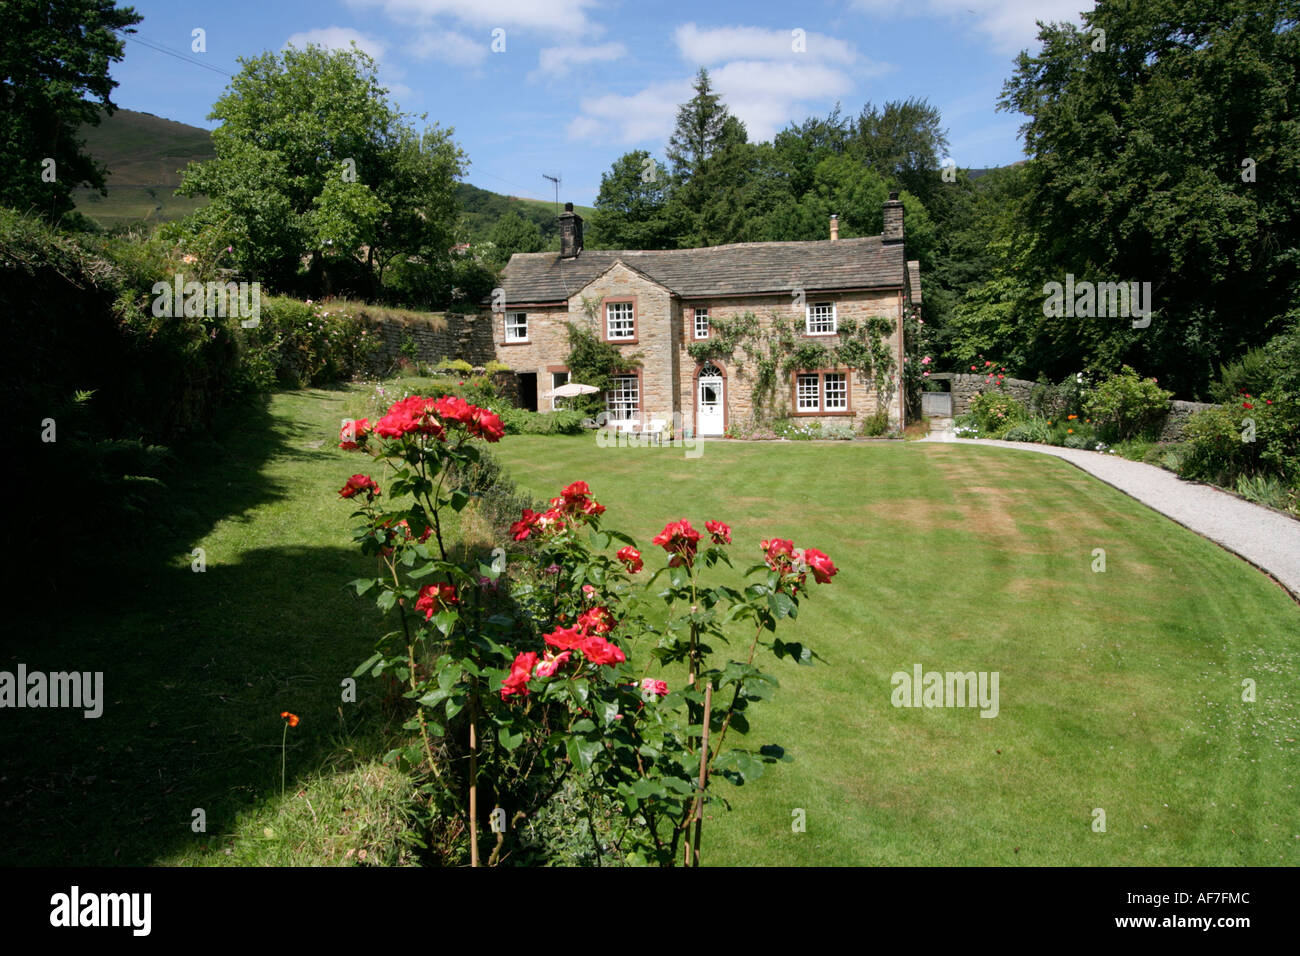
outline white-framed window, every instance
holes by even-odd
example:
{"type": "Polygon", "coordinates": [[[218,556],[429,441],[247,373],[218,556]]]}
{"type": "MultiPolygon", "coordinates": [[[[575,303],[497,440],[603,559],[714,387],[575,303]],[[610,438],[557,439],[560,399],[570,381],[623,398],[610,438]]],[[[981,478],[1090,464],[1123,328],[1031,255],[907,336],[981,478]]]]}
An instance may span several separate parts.
{"type": "MultiPolygon", "coordinates": [[[[551,372],[551,389],[553,390],[567,384],[569,380],[569,371],[551,372]]],[[[550,402],[552,411],[556,409],[556,403],[557,399],[552,395],[550,402]]]]}
{"type": "Polygon", "coordinates": [[[527,314],[523,312],[507,312],[505,316],[505,338],[507,342],[522,342],[528,340],[527,314]]]}
{"type": "Polygon", "coordinates": [[[611,419],[622,420],[635,418],[640,414],[638,377],[634,375],[621,375],[612,377],[612,387],[606,394],[607,410],[611,419]]]}
{"type": "Polygon", "coordinates": [[[795,378],[795,412],[800,413],[828,413],[845,412],[849,411],[848,375],[844,372],[798,372],[795,378]]]}
{"type": "Polygon", "coordinates": [[[612,302],[606,304],[606,338],[611,341],[620,340],[626,340],[635,338],[634,306],[632,302],[612,302]]]}
{"type": "Polygon", "coordinates": [[[820,375],[814,374],[798,374],[796,384],[796,399],[797,411],[804,412],[815,412],[820,411],[820,375]]]}
{"type": "Polygon", "coordinates": [[[826,373],[822,376],[823,386],[823,411],[843,411],[848,409],[847,373],[826,373]]]}
{"type": "Polygon", "coordinates": [[[694,322],[693,337],[696,339],[708,339],[710,331],[710,317],[708,308],[696,308],[694,311],[694,322]]]}
{"type": "Polygon", "coordinates": [[[810,335],[827,334],[833,334],[837,332],[837,318],[835,305],[831,302],[812,303],[806,307],[806,333],[810,335]]]}

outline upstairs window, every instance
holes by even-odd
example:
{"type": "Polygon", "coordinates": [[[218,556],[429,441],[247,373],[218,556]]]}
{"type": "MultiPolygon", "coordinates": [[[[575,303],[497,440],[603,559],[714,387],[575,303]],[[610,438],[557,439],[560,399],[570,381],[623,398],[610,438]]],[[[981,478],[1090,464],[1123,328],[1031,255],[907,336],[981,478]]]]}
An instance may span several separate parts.
{"type": "Polygon", "coordinates": [[[706,308],[696,308],[694,311],[694,330],[693,334],[695,339],[708,339],[710,330],[710,321],[709,310],[706,308]]]}
{"type": "Polygon", "coordinates": [[[524,342],[528,340],[527,314],[523,312],[507,312],[505,318],[505,342],[524,342]]]}
{"type": "Polygon", "coordinates": [[[806,309],[806,334],[811,335],[836,334],[837,330],[837,317],[834,303],[828,302],[810,304],[806,309]]]}
{"type": "Polygon", "coordinates": [[[635,339],[634,303],[630,302],[611,302],[606,304],[606,339],[610,341],[629,340],[635,339]]]}

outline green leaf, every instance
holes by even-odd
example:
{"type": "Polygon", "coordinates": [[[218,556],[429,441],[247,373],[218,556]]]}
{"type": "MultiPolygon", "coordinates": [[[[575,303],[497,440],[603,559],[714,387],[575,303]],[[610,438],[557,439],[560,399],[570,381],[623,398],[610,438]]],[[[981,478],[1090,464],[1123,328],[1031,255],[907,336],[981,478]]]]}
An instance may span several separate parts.
{"type": "Polygon", "coordinates": [[[376,584],[376,579],[370,578],[357,578],[349,584],[354,587],[358,596],[362,595],[376,584]]]}
{"type": "Polygon", "coordinates": [[[508,751],[513,752],[523,742],[524,736],[523,732],[512,733],[508,727],[503,725],[499,729],[499,738],[502,745],[508,751]]]}
{"type": "Polygon", "coordinates": [[[383,660],[383,653],[376,652],[355,670],[352,675],[354,678],[360,676],[369,669],[376,663],[383,660]]]}
{"type": "Polygon", "coordinates": [[[450,503],[453,510],[460,513],[471,500],[472,496],[464,490],[459,488],[452,491],[450,498],[450,503]]]}
{"type": "Polygon", "coordinates": [[[768,606],[775,618],[779,619],[788,616],[792,617],[797,613],[793,600],[786,594],[779,592],[773,592],[768,595],[768,606]]]}

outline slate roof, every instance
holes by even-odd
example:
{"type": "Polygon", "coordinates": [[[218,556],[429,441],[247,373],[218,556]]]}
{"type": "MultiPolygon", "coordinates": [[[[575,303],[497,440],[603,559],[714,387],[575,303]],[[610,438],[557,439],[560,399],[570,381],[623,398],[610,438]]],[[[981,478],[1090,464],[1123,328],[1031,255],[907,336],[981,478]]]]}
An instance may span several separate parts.
{"type": "Polygon", "coordinates": [[[557,252],[514,254],[504,270],[503,285],[507,304],[565,301],[619,261],[658,282],[682,298],[709,297],[790,291],[799,288],[812,291],[903,286],[906,265],[902,243],[883,243],[880,236],[834,240],[743,243],[683,250],[584,250],[575,258],[562,260],[557,252]]]}

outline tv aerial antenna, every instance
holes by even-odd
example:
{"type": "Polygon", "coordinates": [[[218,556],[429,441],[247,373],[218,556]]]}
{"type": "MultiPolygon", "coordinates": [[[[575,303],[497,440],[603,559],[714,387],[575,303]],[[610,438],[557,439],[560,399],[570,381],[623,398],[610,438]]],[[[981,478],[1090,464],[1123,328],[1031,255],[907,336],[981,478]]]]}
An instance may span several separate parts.
{"type": "Polygon", "coordinates": [[[559,214],[559,206],[558,193],[561,177],[557,174],[553,176],[548,174],[542,174],[542,177],[550,181],[554,184],[555,192],[555,199],[557,214],[559,214]]]}

